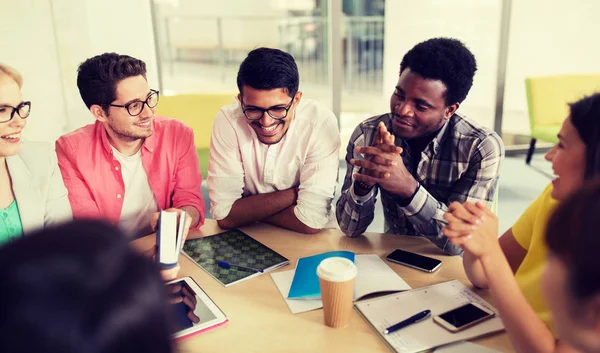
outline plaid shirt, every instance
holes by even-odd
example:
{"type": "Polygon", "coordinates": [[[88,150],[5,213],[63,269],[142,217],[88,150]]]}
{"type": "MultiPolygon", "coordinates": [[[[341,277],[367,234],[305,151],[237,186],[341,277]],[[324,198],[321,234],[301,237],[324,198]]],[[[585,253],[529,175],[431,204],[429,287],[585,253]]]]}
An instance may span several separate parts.
{"type": "Polygon", "coordinates": [[[389,113],[367,119],[357,126],[348,144],[346,158],[347,170],[340,198],[337,203],[336,212],[338,222],[342,231],[349,236],[353,237],[364,233],[374,218],[374,211],[377,194],[380,190],[383,204],[386,233],[410,235],[423,235],[448,254],[453,255],[462,253],[462,249],[451,244],[441,232],[441,228],[447,223],[443,218],[449,203],[456,201],[461,202],[483,200],[491,207],[498,181],[499,166],[504,154],[503,142],[496,133],[466,119],[458,114],[454,114],[422,152],[416,170],[413,170],[413,158],[407,141],[396,138],[396,145],[403,148],[402,158],[405,166],[420,184],[416,193],[408,205],[400,205],[395,195],[377,185],[365,196],[357,196],[354,192],[354,174],[359,172],[359,168],[350,165],[350,158],[363,159],[362,154],[354,152],[355,146],[370,146],[376,134],[379,122],[383,121],[389,131],[392,131],[392,118],[389,113]]]}

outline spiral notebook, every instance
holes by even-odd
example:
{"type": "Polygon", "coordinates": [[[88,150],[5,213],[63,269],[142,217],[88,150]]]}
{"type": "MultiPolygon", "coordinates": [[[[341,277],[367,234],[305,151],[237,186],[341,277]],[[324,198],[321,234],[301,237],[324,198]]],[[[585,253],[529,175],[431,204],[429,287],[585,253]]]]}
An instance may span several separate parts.
{"type": "Polygon", "coordinates": [[[470,302],[476,302],[492,310],[497,314],[497,310],[459,281],[451,281],[363,301],[355,303],[355,307],[384,341],[397,353],[413,353],[425,351],[436,347],[459,341],[472,339],[481,336],[504,330],[502,322],[498,315],[481,323],[456,333],[451,333],[435,323],[431,318],[388,335],[383,334],[384,329],[423,310],[430,309],[432,317],[470,302]]]}

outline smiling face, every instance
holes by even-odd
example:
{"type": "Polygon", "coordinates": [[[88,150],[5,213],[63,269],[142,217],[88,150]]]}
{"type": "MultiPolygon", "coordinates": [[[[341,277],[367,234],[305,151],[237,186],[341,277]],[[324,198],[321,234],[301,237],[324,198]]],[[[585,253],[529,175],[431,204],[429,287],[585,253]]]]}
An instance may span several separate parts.
{"type": "Polygon", "coordinates": [[[286,118],[280,119],[274,119],[265,111],[260,118],[256,120],[251,120],[246,117],[246,121],[249,125],[256,133],[260,141],[265,144],[276,144],[285,136],[295,116],[295,110],[302,96],[302,92],[298,91],[293,99],[289,96],[287,91],[282,88],[278,88],[270,90],[260,90],[247,86],[243,87],[241,95],[238,95],[238,99],[242,102],[242,108],[245,109],[247,114],[252,115],[252,111],[256,112],[257,108],[265,110],[270,108],[272,112],[282,112],[289,107],[286,118]]]}
{"type": "Polygon", "coordinates": [[[564,121],[561,129],[558,135],[559,143],[550,150],[544,157],[552,163],[552,168],[556,177],[552,182],[553,184],[552,197],[557,200],[565,200],[571,193],[579,188],[584,181],[586,165],[586,147],[572,123],[570,117],[564,121]]]}
{"type": "MultiPolygon", "coordinates": [[[[15,112],[10,121],[0,123],[0,157],[6,157],[14,155],[18,153],[20,148],[21,134],[28,120],[23,119],[15,112]]],[[[22,102],[22,98],[21,91],[16,81],[9,76],[0,74],[0,116],[7,119],[10,115],[13,107],[18,107],[22,102]]]]}
{"type": "Polygon", "coordinates": [[[403,139],[409,139],[416,138],[428,135],[440,129],[444,124],[454,113],[459,106],[458,102],[446,107],[445,97],[444,99],[447,88],[442,81],[425,79],[416,73],[412,72],[410,68],[407,68],[400,74],[398,82],[390,101],[390,106],[393,119],[393,131],[396,136],[403,139]]]}
{"type": "MultiPolygon", "coordinates": [[[[152,135],[153,129],[154,108],[150,108],[144,104],[142,112],[136,116],[131,116],[128,112],[126,108],[120,107],[109,106],[105,112],[100,106],[94,105],[90,108],[97,119],[103,123],[110,136],[125,142],[130,142],[146,138],[152,135]]],[[[135,102],[144,102],[151,93],[150,88],[146,80],[143,76],[139,76],[129,77],[122,80],[117,84],[116,91],[116,100],[110,104],[121,105],[126,105],[135,102]]]]}

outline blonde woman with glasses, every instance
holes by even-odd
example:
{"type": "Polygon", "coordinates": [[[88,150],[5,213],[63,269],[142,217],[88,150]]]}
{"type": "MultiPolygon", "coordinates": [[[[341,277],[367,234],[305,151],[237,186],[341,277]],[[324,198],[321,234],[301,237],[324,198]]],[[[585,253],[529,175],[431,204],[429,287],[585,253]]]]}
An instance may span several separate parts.
{"type": "Polygon", "coordinates": [[[67,194],[57,162],[55,152],[50,144],[40,143],[21,143],[22,133],[26,125],[31,108],[31,102],[23,100],[21,90],[23,82],[21,75],[14,69],[0,62],[0,245],[38,229],[54,223],[71,220],[72,216],[67,194]]]}

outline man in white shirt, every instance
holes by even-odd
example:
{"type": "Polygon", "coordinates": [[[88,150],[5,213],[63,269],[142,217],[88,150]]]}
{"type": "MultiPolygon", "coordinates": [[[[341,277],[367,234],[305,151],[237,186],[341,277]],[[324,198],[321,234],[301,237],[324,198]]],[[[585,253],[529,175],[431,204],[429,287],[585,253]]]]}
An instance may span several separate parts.
{"type": "Polygon", "coordinates": [[[267,48],[259,48],[250,52],[239,68],[237,79],[239,93],[234,103],[221,109],[215,118],[211,139],[208,183],[212,214],[221,228],[232,228],[256,222],[265,222],[302,233],[316,233],[321,229],[336,224],[332,206],[338,174],[340,139],[336,118],[333,113],[311,100],[302,100],[302,92],[298,91],[299,77],[297,66],[292,56],[280,50],[267,48]]]}

